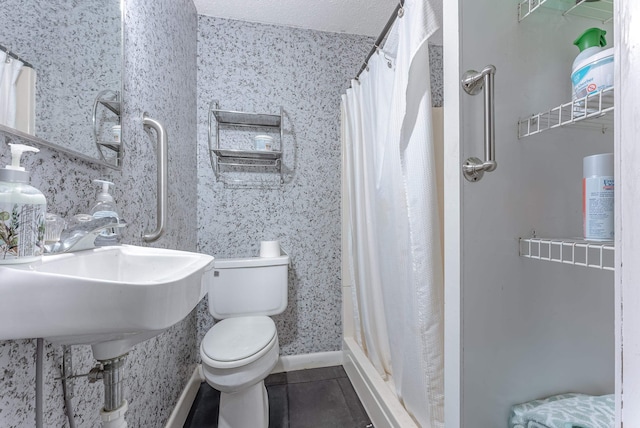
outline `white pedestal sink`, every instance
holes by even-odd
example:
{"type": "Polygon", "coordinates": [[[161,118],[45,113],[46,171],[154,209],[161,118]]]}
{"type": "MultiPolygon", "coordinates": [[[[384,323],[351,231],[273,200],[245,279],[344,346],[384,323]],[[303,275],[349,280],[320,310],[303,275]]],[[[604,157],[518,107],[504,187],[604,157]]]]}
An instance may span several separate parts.
{"type": "Polygon", "coordinates": [[[44,338],[58,344],[91,344],[96,360],[107,360],[125,354],[135,345],[156,335],[186,317],[206,294],[206,283],[213,275],[213,257],[202,254],[172,250],[123,245],[63,254],[43,256],[42,261],[25,264],[0,266],[0,340],[32,338],[44,338]]]}

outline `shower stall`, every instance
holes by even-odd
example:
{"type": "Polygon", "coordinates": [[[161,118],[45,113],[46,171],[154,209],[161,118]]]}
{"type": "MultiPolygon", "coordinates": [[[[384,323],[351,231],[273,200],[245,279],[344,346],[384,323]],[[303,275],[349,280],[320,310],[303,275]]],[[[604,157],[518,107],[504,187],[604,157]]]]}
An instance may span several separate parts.
{"type": "Polygon", "coordinates": [[[444,426],[444,326],[442,240],[442,144],[436,144],[433,135],[442,133],[434,118],[430,76],[429,40],[439,30],[441,18],[434,0],[407,0],[401,3],[371,50],[361,70],[342,99],[343,215],[343,280],[345,301],[351,312],[345,316],[345,331],[346,368],[362,397],[370,414],[381,409],[370,402],[391,402],[379,418],[376,414],[372,420],[376,426],[428,426],[436,428],[444,426]],[[380,390],[389,392],[391,400],[382,400],[380,390]],[[374,387],[372,378],[383,381],[385,386],[374,387]],[[370,371],[374,376],[363,376],[370,371]]]}

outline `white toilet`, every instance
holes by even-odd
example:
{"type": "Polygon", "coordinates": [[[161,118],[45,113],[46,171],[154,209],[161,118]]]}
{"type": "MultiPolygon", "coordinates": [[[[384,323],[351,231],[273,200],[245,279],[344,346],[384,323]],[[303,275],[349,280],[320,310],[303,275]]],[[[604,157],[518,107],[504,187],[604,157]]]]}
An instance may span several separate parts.
{"type": "Polygon", "coordinates": [[[281,313],[286,309],[288,292],[288,272],[289,256],[283,255],[277,257],[269,257],[234,259],[214,259],[214,277],[209,286],[208,292],[209,312],[219,321],[207,332],[200,346],[203,372],[207,383],[221,392],[218,428],[268,428],[269,415],[268,402],[264,381],[278,361],[279,351],[278,338],[274,322],[269,316],[281,313]]]}

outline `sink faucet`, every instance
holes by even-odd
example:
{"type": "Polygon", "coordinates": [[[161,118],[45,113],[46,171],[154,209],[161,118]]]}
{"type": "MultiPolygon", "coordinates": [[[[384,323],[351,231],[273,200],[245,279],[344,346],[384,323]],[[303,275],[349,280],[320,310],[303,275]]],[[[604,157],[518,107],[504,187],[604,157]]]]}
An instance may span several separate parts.
{"type": "Polygon", "coordinates": [[[110,217],[94,218],[86,215],[87,220],[83,220],[74,219],[70,221],[60,235],[60,240],[52,244],[45,245],[45,253],[63,253],[71,251],[79,251],[89,249],[96,248],[95,241],[98,235],[103,231],[110,229],[117,233],[118,228],[126,226],[126,222],[115,217],[110,217]]]}

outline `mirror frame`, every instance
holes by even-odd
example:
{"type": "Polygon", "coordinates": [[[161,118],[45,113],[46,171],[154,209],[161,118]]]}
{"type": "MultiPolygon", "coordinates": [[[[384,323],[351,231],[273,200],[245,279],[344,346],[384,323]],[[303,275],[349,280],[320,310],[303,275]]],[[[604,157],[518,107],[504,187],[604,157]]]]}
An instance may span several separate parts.
{"type": "MultiPolygon", "coordinates": [[[[86,162],[110,168],[117,171],[121,171],[126,152],[125,147],[125,142],[121,135],[121,161],[119,165],[114,165],[107,162],[100,158],[89,156],[76,150],[72,149],[66,147],[26,133],[10,127],[0,124],[0,132],[10,135],[40,147],[45,147],[68,155],[86,162]]],[[[119,0],[120,6],[120,21],[121,25],[120,32],[120,39],[121,43],[120,50],[120,54],[122,59],[120,70],[120,101],[121,105],[120,122],[122,126],[122,114],[124,110],[124,93],[125,49],[125,0],[119,0]]]]}

